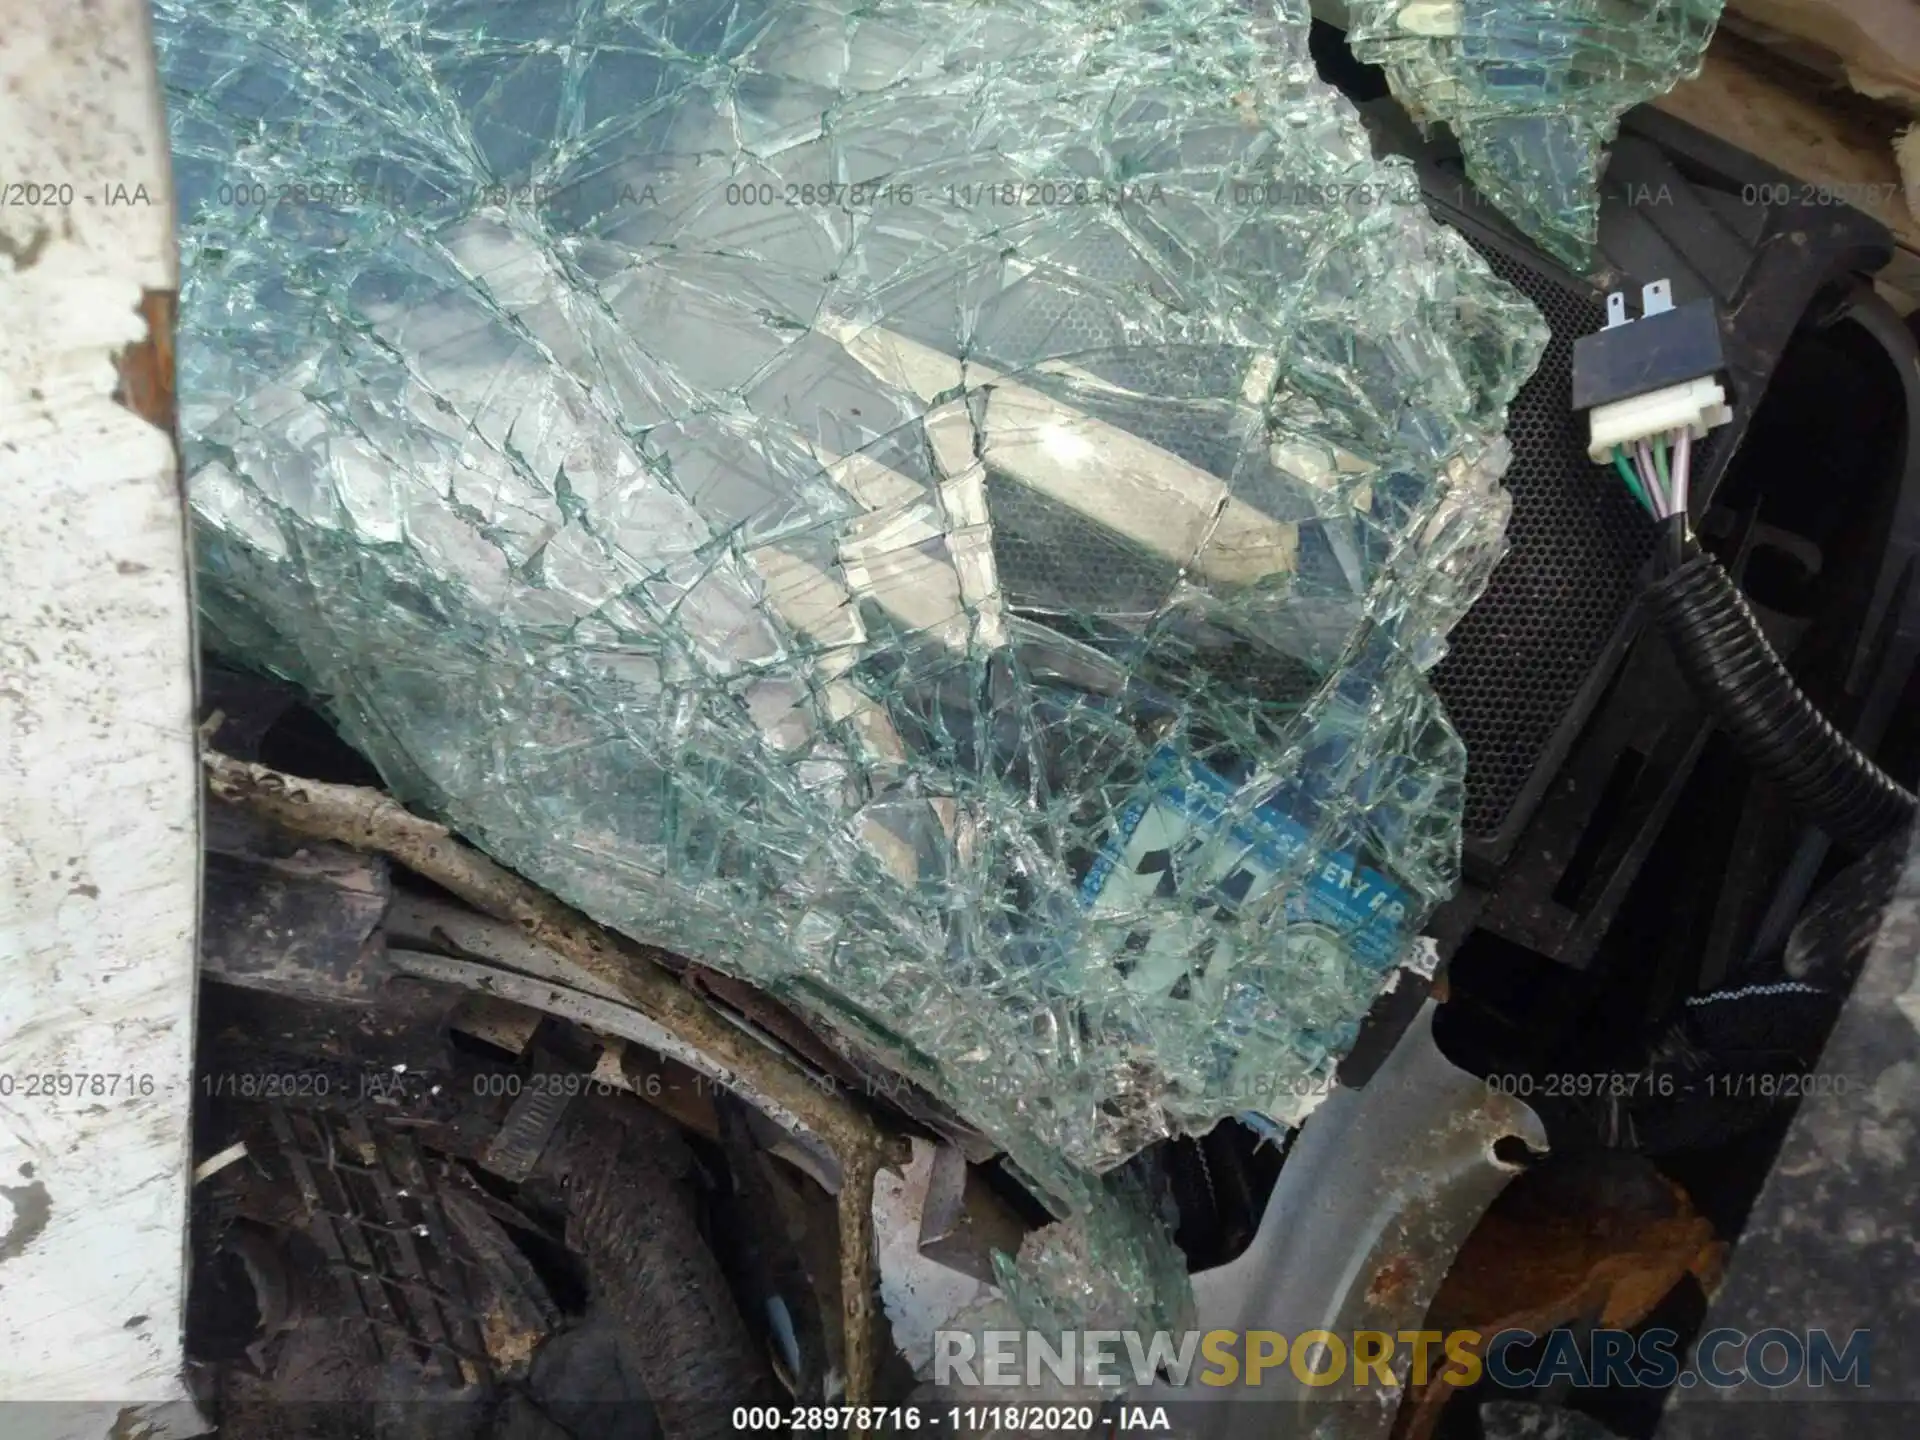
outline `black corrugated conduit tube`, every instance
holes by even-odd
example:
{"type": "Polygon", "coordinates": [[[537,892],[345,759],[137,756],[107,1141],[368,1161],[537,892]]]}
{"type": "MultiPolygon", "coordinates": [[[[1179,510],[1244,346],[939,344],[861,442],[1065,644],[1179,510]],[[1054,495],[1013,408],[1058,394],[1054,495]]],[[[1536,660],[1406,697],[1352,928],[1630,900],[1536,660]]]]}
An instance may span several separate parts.
{"type": "Polygon", "coordinates": [[[1650,586],[1647,598],[1693,687],[1750,764],[1776,784],[1805,817],[1839,842],[1860,848],[1913,821],[1919,801],[1837,731],[1802,693],[1770,645],[1748,605],[1722,566],[1687,537],[1678,517],[1671,522],[1663,574],[1650,586]]]}

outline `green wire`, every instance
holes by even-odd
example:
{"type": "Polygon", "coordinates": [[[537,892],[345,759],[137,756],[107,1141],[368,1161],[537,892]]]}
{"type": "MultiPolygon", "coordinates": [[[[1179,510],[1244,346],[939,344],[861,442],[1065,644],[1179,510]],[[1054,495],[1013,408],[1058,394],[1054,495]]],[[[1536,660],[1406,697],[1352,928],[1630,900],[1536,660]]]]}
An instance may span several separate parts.
{"type": "Polygon", "coordinates": [[[1671,499],[1672,489],[1668,468],[1666,440],[1662,439],[1655,442],[1651,447],[1656,473],[1662,487],[1671,499]]]}
{"type": "Polygon", "coordinates": [[[1627,485],[1630,492],[1649,514],[1653,514],[1653,506],[1638,478],[1628,461],[1622,447],[1616,445],[1613,450],[1613,460],[1616,468],[1627,485]]]}

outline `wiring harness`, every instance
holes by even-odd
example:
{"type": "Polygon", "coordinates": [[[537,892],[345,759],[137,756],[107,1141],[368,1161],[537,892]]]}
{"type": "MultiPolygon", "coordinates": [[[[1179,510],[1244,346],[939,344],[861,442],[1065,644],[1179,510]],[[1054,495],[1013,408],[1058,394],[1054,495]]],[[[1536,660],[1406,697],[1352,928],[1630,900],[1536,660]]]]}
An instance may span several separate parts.
{"type": "MultiPolygon", "coordinates": [[[[1731,576],[1690,534],[1691,480],[1697,446],[1732,414],[1717,376],[1723,367],[1714,304],[1707,298],[1676,307],[1668,281],[1645,287],[1641,318],[1630,318],[1624,295],[1608,295],[1605,328],[1575,343],[1574,406],[1589,416],[1589,457],[1611,464],[1635,501],[1662,531],[1645,597],[1694,692],[1754,770],[1774,783],[1806,821],[1833,841],[1868,853],[1829,890],[1824,909],[1842,917],[1862,912],[1843,902],[1858,878],[1898,864],[1906,845],[1888,838],[1912,822],[1920,804],[1825,718],[1794,682],[1731,576]]],[[[1770,1088],[1779,1075],[1812,1072],[1864,946],[1817,943],[1833,924],[1808,917],[1814,928],[1795,928],[1824,963],[1791,969],[1777,953],[1756,957],[1718,988],[1691,996],[1644,1055],[1640,1080],[1625,1096],[1566,1100],[1548,1121],[1550,1133],[1570,1126],[1605,1145],[1658,1154],[1722,1144],[1770,1118],[1787,1097],[1770,1088]]]]}
{"type": "Polygon", "coordinates": [[[1684,559],[1686,547],[1685,518],[1688,514],[1693,435],[1688,428],[1668,432],[1652,441],[1644,439],[1634,442],[1634,454],[1630,457],[1625,446],[1616,445],[1612,452],[1613,463],[1637,502],[1657,521],[1664,522],[1668,538],[1668,562],[1675,567],[1684,559]]]}
{"type": "Polygon", "coordinates": [[[1666,530],[1659,571],[1646,596],[1695,691],[1752,767],[1774,782],[1813,824],[1844,845],[1866,846],[1911,822],[1920,803],[1831,725],[1794,683],[1730,575],[1693,540],[1687,525],[1695,434],[1690,425],[1658,434],[1613,447],[1613,464],[1636,500],[1666,530]]]}
{"type": "Polygon", "coordinates": [[[1667,556],[1679,555],[1649,588],[1648,599],[1694,688],[1750,764],[1773,781],[1803,814],[1836,841],[1862,848],[1910,822],[1916,813],[1916,797],[1899,785],[1827,721],[1799,689],[1765,637],[1746,602],[1724,569],[1686,536],[1683,515],[1670,519],[1667,556]]]}

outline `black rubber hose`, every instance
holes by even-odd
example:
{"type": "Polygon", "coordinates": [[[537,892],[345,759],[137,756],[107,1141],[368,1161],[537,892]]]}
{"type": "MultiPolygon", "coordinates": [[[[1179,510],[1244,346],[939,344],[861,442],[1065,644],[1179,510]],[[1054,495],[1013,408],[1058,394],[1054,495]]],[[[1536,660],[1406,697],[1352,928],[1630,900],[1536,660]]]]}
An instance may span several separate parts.
{"type": "Polygon", "coordinates": [[[1838,842],[1864,847],[1912,821],[1917,800],[1839,733],[1801,692],[1773,650],[1731,578],[1712,557],[1688,545],[1682,559],[1649,588],[1648,599],[1693,686],[1751,765],[1774,782],[1807,818],[1838,842]]]}
{"type": "Polygon", "coordinates": [[[575,1102],[542,1163],[564,1179],[567,1200],[566,1243],[583,1259],[595,1300],[624,1333],[667,1440],[718,1440],[735,1434],[732,1415],[738,1405],[777,1407],[784,1399],[765,1357],[743,1322],[718,1264],[698,1228],[689,1190],[690,1156],[671,1125],[639,1106],[589,1098],[575,1102]]]}

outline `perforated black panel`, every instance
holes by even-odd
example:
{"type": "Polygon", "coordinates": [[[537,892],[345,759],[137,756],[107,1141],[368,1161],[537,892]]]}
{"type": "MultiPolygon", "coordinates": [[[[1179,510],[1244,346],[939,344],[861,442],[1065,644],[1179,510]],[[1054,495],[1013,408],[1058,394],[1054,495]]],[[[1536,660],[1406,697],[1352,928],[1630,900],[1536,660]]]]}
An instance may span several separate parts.
{"type": "Polygon", "coordinates": [[[1507,428],[1514,455],[1505,483],[1513,496],[1509,551],[1483,597],[1454,632],[1449,655],[1435,672],[1435,684],[1468,750],[1466,836],[1469,844],[1498,850],[1525,817],[1515,811],[1633,598],[1637,575],[1656,541],[1655,529],[1610,468],[1597,467],[1586,457],[1584,418],[1569,408],[1573,339],[1600,326],[1604,315],[1596,299],[1476,241],[1492,268],[1533,300],[1550,324],[1552,338],[1537,373],[1518,395],[1507,428]]]}

